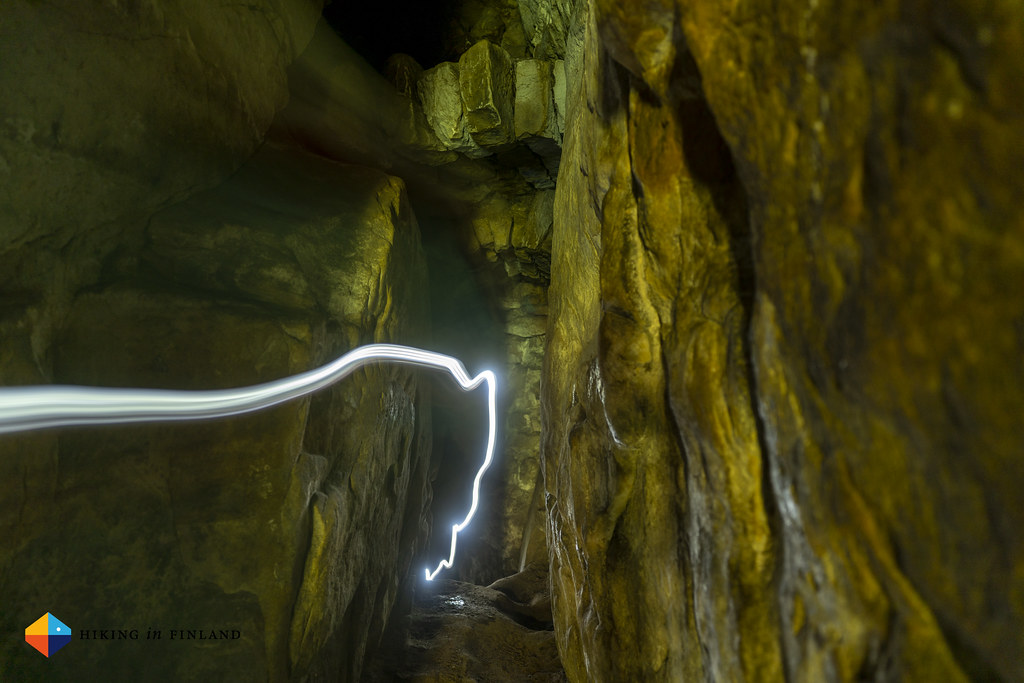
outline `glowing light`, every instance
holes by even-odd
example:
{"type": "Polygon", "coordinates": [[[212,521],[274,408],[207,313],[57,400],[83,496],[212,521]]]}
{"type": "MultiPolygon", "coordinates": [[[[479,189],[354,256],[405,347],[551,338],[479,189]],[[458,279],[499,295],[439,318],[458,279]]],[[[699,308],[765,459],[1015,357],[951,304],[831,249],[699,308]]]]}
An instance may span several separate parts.
{"type": "Polygon", "coordinates": [[[463,364],[453,357],[412,347],[388,344],[372,344],[356,348],[328,364],[310,371],[264,384],[225,390],[198,391],[70,386],[65,385],[0,387],[0,434],[64,426],[214,419],[256,411],[307,395],[337,382],[361,367],[374,362],[387,361],[448,371],[464,391],[471,391],[483,383],[487,383],[489,428],[485,457],[473,481],[471,508],[461,523],[453,525],[449,558],[441,561],[433,572],[425,570],[426,580],[432,580],[442,568],[451,568],[454,561],[458,534],[468,526],[478,507],[480,481],[492,462],[496,436],[496,376],[489,370],[470,378],[463,364]]]}

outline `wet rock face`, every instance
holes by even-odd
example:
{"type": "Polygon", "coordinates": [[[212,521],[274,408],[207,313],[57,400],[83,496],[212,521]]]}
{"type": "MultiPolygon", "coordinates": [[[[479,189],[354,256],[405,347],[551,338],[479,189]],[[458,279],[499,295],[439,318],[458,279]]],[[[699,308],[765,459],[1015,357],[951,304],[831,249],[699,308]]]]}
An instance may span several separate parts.
{"type": "Polygon", "coordinates": [[[556,195],[543,400],[545,469],[556,630],[569,678],[755,680],[1019,679],[1024,612],[1019,406],[1024,405],[1021,325],[1024,305],[1009,283],[1024,281],[1024,221],[1018,203],[1024,132],[1019,123],[1024,103],[1011,84],[1020,78],[1021,11],[1008,3],[981,7],[960,3],[919,7],[893,1],[860,9],[660,2],[644,7],[601,1],[575,18],[586,30],[584,44],[567,50],[568,112],[556,195]]]}
{"type": "MultiPolygon", "coordinates": [[[[430,406],[420,374],[393,366],[373,366],[314,396],[256,415],[198,424],[62,431],[5,438],[0,449],[4,480],[25,482],[2,506],[3,585],[5,633],[17,635],[37,610],[51,610],[75,628],[162,629],[160,643],[75,642],[63,652],[68,671],[160,680],[329,676],[358,680],[364,656],[379,640],[429,520],[430,406]],[[241,636],[225,643],[170,641],[170,629],[236,630],[241,636]]],[[[103,282],[72,294],[71,312],[45,350],[53,364],[39,382],[201,389],[249,385],[294,374],[321,365],[362,342],[422,343],[427,331],[424,264],[418,229],[400,181],[370,169],[339,165],[296,152],[267,147],[225,184],[153,216],[142,251],[112,260],[103,282]]],[[[2,645],[7,668],[29,678],[41,676],[49,663],[10,637],[2,645]]],[[[31,376],[31,344],[26,342],[5,360],[13,375],[31,376]]],[[[31,326],[6,319],[7,338],[24,339],[31,326]]]]}

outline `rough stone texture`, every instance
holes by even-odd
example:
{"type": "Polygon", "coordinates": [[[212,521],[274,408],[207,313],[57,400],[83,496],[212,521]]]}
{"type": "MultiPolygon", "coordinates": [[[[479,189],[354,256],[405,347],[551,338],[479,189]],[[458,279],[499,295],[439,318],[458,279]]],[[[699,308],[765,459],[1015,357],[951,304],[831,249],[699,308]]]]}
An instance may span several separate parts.
{"type": "Polygon", "coordinates": [[[547,293],[554,195],[554,191],[536,191],[516,194],[496,192],[481,202],[479,211],[473,220],[472,249],[492,263],[483,272],[483,286],[494,303],[504,328],[503,405],[502,446],[495,473],[497,486],[491,494],[502,503],[488,534],[494,539],[493,551],[500,562],[477,577],[487,581],[519,569],[524,536],[529,547],[528,559],[535,559],[545,552],[544,513],[531,512],[538,480],[540,437],[540,378],[547,323],[547,293]]]}
{"type": "Polygon", "coordinates": [[[394,630],[390,656],[375,660],[367,681],[513,681],[558,683],[567,680],[560,664],[551,621],[546,562],[533,564],[521,573],[499,580],[486,587],[448,580],[440,580],[418,591],[411,614],[394,630]]]}
{"type": "MultiPolygon", "coordinates": [[[[546,556],[543,528],[544,512],[530,514],[538,474],[540,434],[539,411],[540,374],[547,314],[546,293],[548,277],[553,191],[509,196],[498,192],[481,202],[481,214],[474,217],[471,247],[477,262],[471,285],[485,300],[485,326],[494,332],[494,337],[473,329],[472,317],[479,311],[450,309],[438,323],[439,336],[434,339],[459,357],[478,359],[482,366],[500,369],[500,407],[499,448],[492,470],[483,480],[484,507],[468,538],[459,541],[464,556],[452,577],[484,584],[519,570],[524,534],[530,537],[528,559],[546,556]],[[445,332],[450,328],[467,330],[467,334],[445,332]]],[[[445,288],[439,310],[460,302],[459,293],[445,288]]],[[[431,274],[444,280],[447,274],[431,274]]]]}
{"type": "Polygon", "coordinates": [[[512,59],[504,49],[483,39],[464,52],[459,60],[459,82],[467,128],[475,141],[483,147],[492,148],[511,143],[515,138],[514,125],[515,79],[512,59]]]}
{"type": "Polygon", "coordinates": [[[544,378],[544,445],[555,620],[566,671],[572,680],[733,680],[744,677],[739,646],[759,668],[746,671],[758,680],[773,680],[781,671],[770,655],[774,643],[769,584],[773,563],[765,548],[770,535],[761,497],[757,437],[742,360],[729,336],[742,339],[742,318],[726,216],[717,210],[713,198],[731,199],[726,177],[713,186],[685,165],[677,114],[687,113],[682,102],[659,104],[632,91],[623,71],[610,62],[592,24],[581,52],[566,57],[582,61],[570,97],[562,169],[557,186],[549,306],[549,339],[544,378]],[[743,592],[743,603],[732,602],[733,589],[743,592]]]}
{"type": "Polygon", "coordinates": [[[505,313],[507,358],[505,366],[506,414],[504,425],[503,464],[501,470],[504,500],[501,530],[503,568],[519,568],[522,563],[546,558],[545,520],[540,478],[539,448],[541,439],[540,408],[541,375],[547,328],[547,291],[543,284],[518,277],[513,279],[507,293],[501,300],[501,307],[505,313]]]}
{"type": "Polygon", "coordinates": [[[732,14],[685,12],[683,26],[704,77],[705,90],[749,193],[756,283],[751,334],[757,393],[781,535],[780,612],[787,669],[795,676],[811,679],[887,676],[910,679],[1024,677],[1024,525],[1021,408],[1024,403],[1024,300],[1011,293],[1024,278],[1024,218],[1019,201],[1024,163],[1024,99],[1017,84],[1024,75],[1024,8],[1014,2],[917,3],[888,1],[865,12],[811,7],[773,30],[772,42],[754,41],[768,26],[732,14]]]}
{"type": "Polygon", "coordinates": [[[553,100],[554,81],[551,62],[539,60],[520,60],[515,63],[515,83],[516,97],[514,118],[516,139],[523,139],[529,137],[548,137],[554,139],[559,133],[556,127],[555,106],[553,100]]]}
{"type": "Polygon", "coordinates": [[[279,114],[270,133],[272,139],[286,142],[338,161],[383,169],[402,178],[410,188],[427,178],[437,183],[435,165],[444,167],[460,160],[475,170],[473,164],[445,147],[432,130],[417,97],[412,98],[387,81],[335,35],[329,27],[322,23],[317,28],[308,46],[289,71],[290,98],[287,105],[279,114]]]}
{"type": "Polygon", "coordinates": [[[560,160],[564,117],[559,116],[559,110],[564,108],[564,77],[556,84],[554,68],[563,69],[563,63],[538,60],[522,60],[516,63],[516,89],[515,132],[517,139],[525,143],[542,161],[543,170],[533,171],[527,167],[520,171],[535,188],[542,189],[554,189],[554,180],[557,176],[560,160]],[[561,101],[555,102],[559,96],[561,101]]]}
{"type": "Polygon", "coordinates": [[[562,137],[565,127],[566,105],[566,78],[565,63],[564,59],[558,59],[553,62],[553,103],[555,110],[555,128],[558,132],[559,136],[558,141],[560,146],[562,141],[562,137]]]}
{"type": "MultiPolygon", "coordinates": [[[[233,181],[207,194],[254,151],[279,108],[272,138],[328,157],[383,168],[406,179],[423,204],[435,202],[457,217],[450,223],[482,257],[498,330],[507,329],[507,345],[491,357],[510,362],[504,433],[509,450],[488,482],[494,487],[493,543],[486,573],[492,577],[516,569],[524,525],[532,525],[531,557],[543,555],[542,514],[529,518],[539,447],[537,405],[553,192],[535,193],[517,169],[522,162],[549,182],[554,173],[526,149],[486,165],[454,152],[435,137],[420,106],[418,65],[403,61],[394,75],[399,94],[322,28],[285,76],[285,68],[308,39],[319,5],[297,1],[216,8],[176,2],[108,4],[92,13],[73,7],[13,3],[0,10],[5,91],[17,94],[1,103],[2,164],[20,184],[0,190],[6,253],[0,266],[0,381],[11,384],[80,381],[216,386],[202,373],[218,371],[223,386],[280,376],[326,360],[355,344],[380,338],[415,343],[407,295],[392,295],[380,271],[351,256],[353,248],[373,251],[371,263],[385,263],[391,254],[379,240],[373,250],[348,229],[350,221],[378,230],[388,217],[355,204],[345,185],[365,189],[400,216],[406,209],[390,193],[398,187],[370,171],[349,172],[265,148],[259,172],[245,165],[233,181]],[[38,232],[19,233],[21,216],[39,214],[38,232]],[[331,191],[308,172],[311,166],[337,178],[331,191]],[[353,303],[358,299],[389,312],[376,317],[353,303]],[[135,360],[118,364],[111,354],[121,348],[135,360]],[[56,114],[35,120],[36,109],[56,114]]],[[[39,563],[42,533],[58,547],[79,532],[82,558],[122,552],[124,562],[104,558],[65,594],[82,596],[87,582],[113,586],[101,595],[112,606],[65,617],[78,628],[135,623],[134,599],[148,589],[153,607],[140,627],[174,628],[168,620],[215,621],[229,594],[244,640],[205,670],[199,648],[155,652],[151,662],[169,677],[214,678],[232,661],[253,677],[356,675],[362,649],[374,643],[416,540],[426,495],[415,497],[422,469],[394,468],[351,423],[375,425],[381,406],[405,423],[415,387],[405,374],[367,372],[350,394],[326,394],[301,411],[242,421],[230,434],[206,425],[196,429],[125,430],[120,438],[46,433],[4,440],[0,478],[18,485],[0,511],[0,523],[18,529],[0,567],[0,596],[36,592],[17,609],[57,609],[41,579],[18,589],[21,576],[39,563]],[[111,501],[91,500],[104,481],[88,473],[88,462],[110,463],[112,487],[144,486],[130,506],[153,508],[122,524],[111,501]],[[253,453],[272,458],[271,470],[238,482],[231,479],[253,453]],[[61,488],[60,474],[70,456],[87,484],[73,495],[61,488]],[[409,486],[409,517],[379,518],[404,492],[409,486]],[[240,579],[232,562],[252,548],[260,565],[240,579]],[[78,513],[104,516],[64,532],[47,529],[78,513]],[[159,479],[181,452],[190,471],[169,483],[159,479]],[[268,495],[256,509],[238,509],[251,485],[268,495]],[[152,558],[178,549],[178,534],[188,547],[154,572],[152,558]],[[283,528],[259,529],[253,520],[274,512],[283,528]],[[207,517],[175,501],[212,500],[207,517]],[[357,529],[372,528],[389,543],[370,545],[357,529]],[[226,469],[201,477],[223,451],[226,469]],[[38,502],[57,496],[69,501],[53,511],[38,502]],[[117,469],[132,449],[133,468],[117,469]],[[231,490],[222,506],[214,489],[231,490]],[[365,464],[370,457],[383,462],[384,471],[365,464]],[[238,440],[213,452],[219,438],[238,440]],[[217,517],[227,507],[234,527],[217,517]],[[130,561],[129,575],[111,578],[130,561]]],[[[502,85],[494,110],[504,115],[499,127],[513,132],[511,59],[526,56],[516,3],[491,2],[504,26],[489,34],[494,13],[485,9],[473,26],[475,40],[489,38],[503,48],[483,61],[484,79],[502,85]]],[[[138,658],[109,645],[68,659],[68,670],[101,662],[123,678],[137,678],[138,658]]],[[[430,435],[393,431],[387,450],[398,453],[430,435]]],[[[11,611],[5,632],[18,634],[24,614],[11,611]]],[[[389,265],[388,272],[417,270],[405,262],[389,265]]],[[[461,108],[458,78],[449,89],[461,108]]]]}
{"type": "MultiPolygon", "coordinates": [[[[537,520],[548,529],[555,636],[571,680],[1023,680],[1024,572],[1020,414],[1024,399],[1024,221],[1019,204],[1024,144],[1022,9],[1006,0],[880,0],[869,5],[703,0],[466,0],[456,23],[462,69],[447,66],[441,136],[421,107],[423,77],[408,63],[389,87],[323,33],[287,77],[293,97],[276,134],[326,157],[375,165],[401,176],[471,251],[507,341],[505,440],[490,488],[487,573],[516,564],[523,535],[537,552],[537,520]],[[565,163],[558,165],[533,135],[511,145],[546,106],[510,81],[516,58],[523,72],[551,70],[556,130],[564,131],[565,163]],[[547,519],[530,516],[541,434],[547,519]],[[550,278],[550,310],[544,371],[537,368],[550,278]],[[466,139],[489,147],[486,161],[459,149],[466,139]]],[[[324,188],[289,202],[264,202],[271,190],[245,193],[244,223],[225,221],[202,196],[147,223],[152,212],[218,182],[253,151],[285,93],[284,69],[306,38],[316,5],[286,4],[108,3],[99,9],[12,2],[0,9],[0,180],[0,380],[7,382],[164,380],[181,363],[229,384],[276,376],[327,358],[351,344],[401,331],[335,297],[340,289],[406,317],[372,268],[345,273],[350,235],[326,217],[349,216],[324,188]],[[269,208],[291,221],[286,235],[261,218],[269,208]]],[[[374,469],[382,455],[325,416],[409,421],[415,388],[407,374],[367,373],[358,397],[338,392],[231,425],[36,434],[3,442],[0,575],[4,633],[13,634],[72,594],[104,607],[67,617],[79,629],[132,619],[142,603],[158,628],[161,615],[241,629],[216,662],[166,641],[144,653],[151,665],[188,679],[218,678],[222,665],[261,677],[358,675],[359,653],[378,638],[404,562],[391,553],[414,546],[424,496],[419,468],[374,469]],[[400,496],[407,485],[410,518],[373,521],[400,496]],[[364,524],[398,540],[380,545],[348,532],[364,524]],[[252,453],[275,452],[268,469],[250,469],[252,453]],[[241,573],[228,560],[247,552],[260,559],[241,573]],[[92,490],[117,487],[119,499],[96,499],[92,490]],[[386,396],[383,413],[367,397],[386,396]]],[[[139,679],[138,658],[103,642],[45,663],[57,678],[81,674],[81,658],[100,658],[108,676],[139,679]]],[[[504,618],[487,607],[482,627],[444,626],[444,652],[452,654],[454,633],[478,653],[504,618]]],[[[453,671],[469,677],[485,655],[461,653],[453,671]]],[[[28,663],[21,638],[3,641],[5,659],[28,663]]],[[[386,449],[400,452],[427,435],[405,430],[386,449]]],[[[360,174],[337,184],[375,182],[393,199],[391,182],[360,174]]]]}
{"type": "MultiPolygon", "coordinates": [[[[418,147],[456,152],[476,160],[497,153],[499,166],[515,168],[535,189],[553,189],[559,165],[565,104],[565,84],[564,61],[523,59],[513,62],[500,47],[482,41],[462,55],[458,63],[444,62],[420,73],[413,82],[416,67],[403,55],[392,55],[389,78],[400,92],[408,97],[412,107],[405,117],[410,123],[401,127],[399,147],[418,147]],[[424,143],[417,119],[424,119],[436,140],[424,143]]],[[[421,162],[442,166],[454,160],[440,155],[433,161],[423,158],[421,162]]],[[[384,112],[394,108],[390,103],[382,102],[384,112]]]]}
{"type": "Polygon", "coordinates": [[[1024,219],[1018,201],[1024,157],[1024,101],[1019,94],[1024,18],[1017,4],[885,2],[861,6],[656,1],[642,4],[598,0],[576,20],[587,29],[583,46],[567,40],[568,115],[555,205],[548,346],[543,379],[544,452],[555,629],[570,680],[1020,680],[1024,674],[1024,564],[1020,408],[1024,403],[1024,301],[1012,294],[1024,277],[1024,219]]]}
{"type": "MultiPolygon", "coordinates": [[[[429,498],[429,409],[417,374],[407,369],[379,366],[360,371],[334,388],[254,416],[186,425],[71,430],[3,439],[0,452],[5,481],[23,481],[19,495],[4,500],[0,587],[7,608],[2,615],[4,673],[20,679],[78,680],[83,677],[157,680],[270,679],[336,676],[356,681],[366,651],[376,646],[422,537],[429,498]],[[48,609],[77,630],[114,628],[163,629],[162,641],[75,641],[49,662],[20,643],[21,629],[48,609]],[[170,628],[238,629],[241,638],[225,642],[170,641],[170,628]]],[[[347,167],[293,152],[266,148],[227,183],[153,217],[142,255],[127,251],[109,264],[102,284],[74,294],[71,312],[44,351],[49,366],[34,366],[27,347],[28,326],[9,316],[3,336],[15,340],[3,378],[81,384],[212,388],[252,384],[300,372],[332,359],[357,344],[378,341],[416,343],[426,335],[425,274],[417,227],[400,182],[371,169],[347,167]]]]}
{"type": "Polygon", "coordinates": [[[476,143],[469,132],[463,110],[463,104],[459,86],[459,63],[444,62],[422,73],[418,86],[419,97],[426,117],[434,133],[446,148],[465,154],[471,158],[477,158],[491,154],[476,143]]]}
{"type": "Polygon", "coordinates": [[[586,13],[586,0],[519,0],[519,7],[527,49],[530,55],[539,59],[563,59],[567,51],[567,45],[572,43],[571,33],[582,24],[577,19],[586,13]]]}
{"type": "Polygon", "coordinates": [[[151,219],[142,258],[146,267],[184,285],[214,291],[298,311],[319,311],[341,327],[350,346],[395,336],[393,328],[402,318],[425,319],[417,299],[410,295],[409,282],[425,276],[417,260],[416,229],[402,181],[362,167],[334,164],[288,150],[266,146],[225,185],[158,214],[151,219]],[[396,239],[404,240],[396,255],[404,260],[392,264],[396,239]],[[392,290],[397,287],[402,291],[396,301],[392,290]]]}

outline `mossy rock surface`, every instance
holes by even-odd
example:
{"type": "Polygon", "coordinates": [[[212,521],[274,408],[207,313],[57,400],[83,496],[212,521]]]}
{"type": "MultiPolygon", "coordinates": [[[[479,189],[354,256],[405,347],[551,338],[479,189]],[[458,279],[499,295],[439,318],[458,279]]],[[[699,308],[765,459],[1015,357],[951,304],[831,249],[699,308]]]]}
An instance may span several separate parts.
{"type": "Polygon", "coordinates": [[[643,7],[601,0],[577,18],[586,39],[567,55],[570,92],[553,232],[549,337],[543,382],[544,442],[556,629],[569,678],[795,680],[1020,678],[1024,622],[1021,407],[1024,403],[1024,301],[1014,293],[1024,278],[1024,219],[1019,204],[1024,147],[1019,93],[1022,12],[1014,3],[880,3],[867,7],[657,1],[643,7]]]}

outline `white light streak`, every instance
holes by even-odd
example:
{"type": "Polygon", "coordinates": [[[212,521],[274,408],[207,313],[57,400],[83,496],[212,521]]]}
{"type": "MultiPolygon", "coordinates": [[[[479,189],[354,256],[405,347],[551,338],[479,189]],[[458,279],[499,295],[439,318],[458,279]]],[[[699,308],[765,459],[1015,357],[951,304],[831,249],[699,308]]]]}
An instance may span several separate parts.
{"type": "Polygon", "coordinates": [[[356,348],[329,364],[307,372],[263,384],[232,389],[199,391],[71,386],[64,385],[0,387],[0,434],[65,426],[214,419],[256,411],[307,395],[341,380],[362,366],[375,362],[388,361],[448,371],[464,391],[470,391],[487,382],[489,427],[485,457],[473,481],[472,504],[463,522],[453,525],[449,558],[441,561],[433,572],[425,570],[426,580],[432,580],[442,568],[451,568],[454,561],[458,534],[466,528],[476,513],[481,479],[492,462],[496,436],[496,378],[493,372],[485,371],[471,378],[461,362],[453,357],[412,347],[388,344],[372,344],[356,348]]]}

